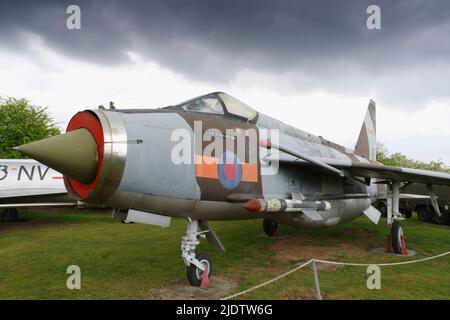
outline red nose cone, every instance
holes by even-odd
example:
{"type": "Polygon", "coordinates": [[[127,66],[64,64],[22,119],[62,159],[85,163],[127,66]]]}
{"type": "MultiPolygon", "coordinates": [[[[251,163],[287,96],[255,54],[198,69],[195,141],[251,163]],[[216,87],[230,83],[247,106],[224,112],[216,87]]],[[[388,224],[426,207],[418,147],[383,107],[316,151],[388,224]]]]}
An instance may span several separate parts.
{"type": "Polygon", "coordinates": [[[104,160],[104,144],[103,129],[101,124],[96,115],[88,111],[81,112],[78,112],[70,121],[67,128],[67,133],[84,127],[93,137],[97,146],[98,162],[96,175],[94,180],[87,184],[65,176],[65,184],[70,194],[73,194],[82,199],[88,198],[95,188],[100,179],[100,173],[104,160]]]}
{"type": "Polygon", "coordinates": [[[260,201],[256,199],[251,199],[253,200],[249,200],[243,207],[248,210],[254,212],[259,212],[261,209],[261,205],[260,201]]]}

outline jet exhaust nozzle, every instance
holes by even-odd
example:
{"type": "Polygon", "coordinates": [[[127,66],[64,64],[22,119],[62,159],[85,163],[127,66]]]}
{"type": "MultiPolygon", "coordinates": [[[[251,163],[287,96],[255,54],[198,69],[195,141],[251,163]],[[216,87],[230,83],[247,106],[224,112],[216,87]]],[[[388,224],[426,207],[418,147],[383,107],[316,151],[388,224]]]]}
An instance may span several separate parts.
{"type": "Polygon", "coordinates": [[[85,184],[91,183],[96,178],[99,160],[98,157],[97,145],[91,133],[86,128],[82,128],[59,135],[47,138],[37,141],[19,146],[13,149],[40,162],[69,177],[85,184]]]}

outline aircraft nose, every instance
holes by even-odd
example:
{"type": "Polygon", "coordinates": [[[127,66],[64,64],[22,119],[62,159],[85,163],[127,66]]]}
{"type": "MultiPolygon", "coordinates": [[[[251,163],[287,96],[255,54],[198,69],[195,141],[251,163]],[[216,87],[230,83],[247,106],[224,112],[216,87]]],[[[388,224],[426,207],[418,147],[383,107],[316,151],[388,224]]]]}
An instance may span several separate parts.
{"type": "Polygon", "coordinates": [[[82,128],[62,134],[19,146],[13,149],[40,162],[71,178],[86,184],[91,183],[96,177],[99,160],[98,158],[97,145],[90,132],[87,129],[82,128]]]}

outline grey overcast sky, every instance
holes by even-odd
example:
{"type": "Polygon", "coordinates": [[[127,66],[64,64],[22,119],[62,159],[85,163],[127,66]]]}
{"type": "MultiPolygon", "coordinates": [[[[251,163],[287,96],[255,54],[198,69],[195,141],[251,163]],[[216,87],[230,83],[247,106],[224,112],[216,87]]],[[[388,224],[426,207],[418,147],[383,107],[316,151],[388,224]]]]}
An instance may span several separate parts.
{"type": "Polygon", "coordinates": [[[349,147],[354,146],[369,99],[375,99],[378,107],[378,138],[391,152],[400,151],[411,157],[425,161],[441,159],[450,165],[450,0],[347,1],[258,0],[158,1],[0,1],[0,96],[25,97],[34,103],[47,106],[62,127],[78,109],[95,107],[113,100],[120,107],[158,107],[172,104],[209,91],[226,91],[261,111],[307,131],[323,136],[349,147]],[[367,9],[372,3],[381,7],[381,30],[369,30],[366,25],[367,9]],[[81,30],[69,30],[66,26],[67,6],[77,4],[81,10],[81,30]]]}

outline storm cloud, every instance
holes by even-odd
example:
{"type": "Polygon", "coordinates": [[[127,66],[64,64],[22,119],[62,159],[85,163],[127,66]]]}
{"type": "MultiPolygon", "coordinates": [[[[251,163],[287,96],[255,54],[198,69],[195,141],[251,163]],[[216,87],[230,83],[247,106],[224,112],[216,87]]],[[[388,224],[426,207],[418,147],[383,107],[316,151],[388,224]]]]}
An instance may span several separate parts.
{"type": "Polygon", "coordinates": [[[27,34],[37,35],[51,48],[73,58],[101,65],[112,65],[132,63],[131,54],[135,54],[193,79],[218,84],[231,81],[245,70],[258,73],[261,77],[275,75],[282,76],[284,81],[272,84],[276,89],[302,92],[320,90],[349,94],[371,94],[397,108],[419,108],[430,100],[450,100],[450,2],[445,0],[371,1],[299,1],[213,0],[201,1],[185,0],[181,1],[165,0],[157,1],[7,1],[0,3],[0,47],[27,52],[29,48],[27,34]],[[75,3],[81,7],[82,30],[67,30],[66,25],[66,7],[75,3]],[[369,30],[366,26],[367,8],[372,3],[381,7],[381,30],[369,30]]]}

